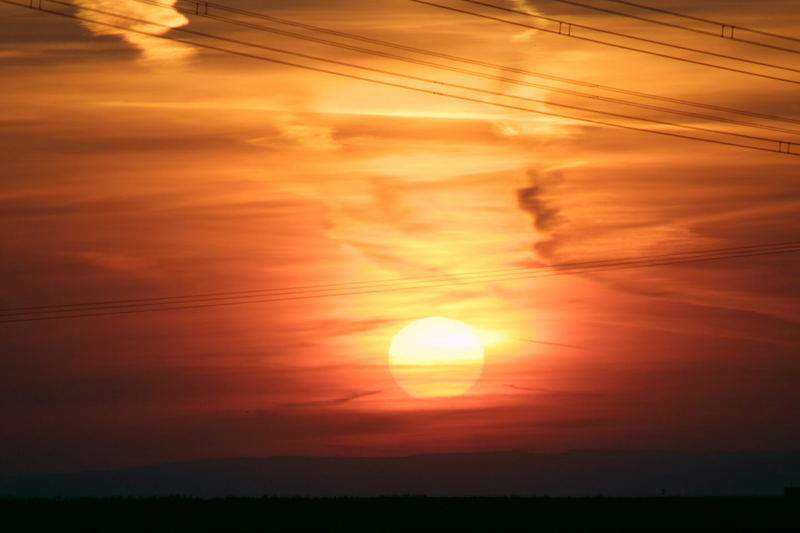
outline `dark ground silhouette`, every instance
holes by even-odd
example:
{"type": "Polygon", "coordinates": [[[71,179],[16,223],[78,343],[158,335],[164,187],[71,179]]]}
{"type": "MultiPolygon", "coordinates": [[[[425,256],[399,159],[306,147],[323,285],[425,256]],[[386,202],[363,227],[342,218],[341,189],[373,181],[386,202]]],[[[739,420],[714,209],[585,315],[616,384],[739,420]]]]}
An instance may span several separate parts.
{"type": "Polygon", "coordinates": [[[661,495],[663,489],[667,496],[777,496],[783,494],[783,488],[800,482],[800,453],[751,452],[747,453],[643,451],[603,451],[599,450],[546,454],[515,452],[422,455],[403,457],[284,457],[223,459],[165,464],[123,469],[36,476],[0,477],[0,497],[107,497],[122,496],[151,497],[178,494],[203,498],[281,496],[330,497],[350,496],[367,497],[402,494],[415,494],[431,496],[519,496],[584,497],[600,495],[615,497],[644,497],[661,495]]]}
{"type": "Polygon", "coordinates": [[[800,497],[785,488],[800,480],[800,453],[655,452],[578,451],[558,454],[537,454],[518,452],[467,454],[438,454],[401,457],[285,457],[224,459],[164,464],[135,468],[65,474],[0,478],[0,515],[5,523],[25,524],[13,531],[84,532],[241,532],[302,530],[335,531],[467,530],[478,531],[524,530],[541,532],[616,531],[796,531],[800,522],[800,497]]]}
{"type": "Polygon", "coordinates": [[[450,530],[495,531],[512,530],[572,532],[613,531],[795,531],[798,521],[798,503],[796,499],[785,497],[682,498],[677,497],[629,498],[435,498],[414,496],[377,498],[236,498],[207,500],[178,497],[142,499],[0,500],[0,512],[5,523],[24,524],[16,531],[149,532],[239,532],[304,530],[313,531],[356,531],[450,530]]]}

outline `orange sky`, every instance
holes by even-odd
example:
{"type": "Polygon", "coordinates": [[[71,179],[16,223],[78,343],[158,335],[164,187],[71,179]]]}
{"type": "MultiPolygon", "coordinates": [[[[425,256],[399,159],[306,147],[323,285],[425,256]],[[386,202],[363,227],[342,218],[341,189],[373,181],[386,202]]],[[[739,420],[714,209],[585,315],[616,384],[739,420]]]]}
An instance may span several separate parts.
{"type": "MultiPolygon", "coordinates": [[[[796,240],[800,235],[800,167],[793,157],[596,126],[384,87],[154,40],[95,34],[75,21],[0,3],[0,270],[2,307],[11,307],[390,279],[652,254],[796,240]],[[519,190],[535,188],[536,214],[520,209],[519,190]]],[[[800,332],[800,288],[797,256],[783,255],[676,266],[205,309],[0,325],[0,408],[5,436],[0,441],[0,474],[108,467],[195,458],[270,454],[377,455],[508,449],[547,451],[581,448],[796,449],[800,332]],[[467,395],[449,400],[413,399],[395,385],[386,363],[391,337],[408,321],[434,314],[463,320],[488,339],[483,377],[467,395]]],[[[447,12],[403,0],[230,1],[227,5],[518,68],[665,96],[800,119],[797,86],[618,50],[447,12]]],[[[662,119],[667,115],[512,86],[192,18],[187,28],[513,95],[662,119]]],[[[797,67],[797,57],[543,1],[534,7],[549,16],[797,67]]],[[[789,35],[800,21],[794,1],[693,1],[679,0],[668,8],[789,35]]],[[[151,6],[140,14],[178,25],[179,16],[151,6]]],[[[566,112],[548,104],[527,104],[536,110],[566,112]]],[[[711,126],[700,119],[668,117],[684,123],[711,126]]],[[[506,96],[480,98],[521,105],[506,96]]]]}

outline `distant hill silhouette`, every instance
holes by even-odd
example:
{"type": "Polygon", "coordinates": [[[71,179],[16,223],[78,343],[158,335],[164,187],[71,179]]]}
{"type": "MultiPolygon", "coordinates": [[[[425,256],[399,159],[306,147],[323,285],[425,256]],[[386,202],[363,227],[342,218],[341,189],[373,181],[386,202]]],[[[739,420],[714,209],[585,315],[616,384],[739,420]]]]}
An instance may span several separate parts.
{"type": "Polygon", "coordinates": [[[236,458],[165,464],[105,471],[91,471],[67,474],[5,477],[0,478],[0,496],[29,497],[85,497],[185,495],[199,497],[249,496],[369,496],[410,494],[436,496],[596,496],[657,496],[664,489],[667,495],[701,496],[778,495],[792,482],[800,482],[800,452],[753,452],[749,453],[642,451],[607,451],[597,450],[547,454],[516,452],[423,455],[379,458],[303,457],[236,458]]]}

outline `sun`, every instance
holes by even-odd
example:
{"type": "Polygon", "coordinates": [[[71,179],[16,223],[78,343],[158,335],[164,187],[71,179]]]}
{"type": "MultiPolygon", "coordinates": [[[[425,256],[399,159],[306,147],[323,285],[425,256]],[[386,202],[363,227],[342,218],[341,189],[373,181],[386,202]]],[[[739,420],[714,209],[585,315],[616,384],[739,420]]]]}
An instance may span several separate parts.
{"type": "Polygon", "coordinates": [[[410,395],[417,398],[449,397],[463,395],[470,389],[481,376],[484,360],[484,347],[478,335],[469,325],[457,320],[441,317],[428,317],[411,322],[396,334],[389,349],[389,368],[397,384],[410,395]]]}

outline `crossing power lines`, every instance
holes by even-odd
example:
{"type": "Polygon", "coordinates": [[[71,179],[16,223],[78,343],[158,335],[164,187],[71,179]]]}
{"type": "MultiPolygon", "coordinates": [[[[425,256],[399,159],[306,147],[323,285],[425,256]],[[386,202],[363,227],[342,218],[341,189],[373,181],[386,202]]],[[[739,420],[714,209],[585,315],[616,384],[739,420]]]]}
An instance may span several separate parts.
{"type": "Polygon", "coordinates": [[[719,58],[782,71],[800,73],[800,68],[779,65],[681,45],[580,24],[573,23],[563,20],[531,13],[518,9],[501,6],[476,0],[456,0],[460,1],[558,24],[557,28],[538,26],[474,11],[454,7],[425,0],[409,0],[416,3],[519,27],[546,32],[593,43],[707,67],[782,82],[800,85],[800,79],[785,78],[778,75],[708,62],[669,54],[656,51],[590,37],[576,33],[575,29],[599,33],[665,47],[719,58]]]}
{"type": "Polygon", "coordinates": [[[537,267],[520,267],[394,279],[271,288],[178,295],[148,298],[90,301],[76,303],[0,308],[0,324],[62,319],[134,314],[161,311],[185,310],[332,297],[342,297],[385,292],[425,290],[475,284],[490,284],[563,275],[590,274],[629,269],[687,264],[781,254],[800,254],[800,241],[789,242],[654,254],[636,257],[563,263],[537,267]]]}
{"type": "MultiPolygon", "coordinates": [[[[311,65],[292,62],[225,47],[132,28],[117,24],[45,8],[39,3],[34,7],[40,11],[152,37],[174,41],[202,48],[268,62],[375,84],[439,96],[506,109],[618,128],[741,148],[800,156],[796,142],[724,131],[651,119],[529,98],[428,78],[395,72],[274,47],[248,41],[182,28],[174,28],[154,21],[127,16],[99,9],[82,6],[82,10],[133,22],[165,28],[201,38],[208,38],[235,45],[240,45],[338,66],[440,86],[487,95],[558,106],[574,110],[639,121],[652,125],[691,129],[718,135],[732,136],[761,143],[757,145],[696,136],[662,129],[652,129],[580,116],[570,115],[478,98],[344,72],[311,65]]],[[[56,0],[46,0],[51,4],[74,7],[73,3],[56,0]]],[[[14,0],[0,0],[4,3],[24,7],[30,6],[14,0]]]]}
{"type": "MultiPolygon", "coordinates": [[[[229,24],[300,40],[323,44],[327,46],[429,67],[501,82],[507,84],[530,87],[581,98],[690,117],[707,121],[716,121],[763,130],[800,135],[800,130],[753,122],[746,120],[717,115],[712,115],[594,94],[522,80],[518,78],[483,72],[384,51],[320,38],[219,15],[215,11],[229,12],[252,19],[265,19],[276,23],[302,27],[315,32],[330,33],[350,39],[369,41],[380,46],[404,49],[416,53],[464,63],[482,64],[465,58],[373,39],[365,39],[360,36],[278,18],[224,6],[220,4],[202,2],[202,9],[184,7],[180,5],[175,6],[154,0],[134,0],[141,3],[178,10],[185,15],[207,18],[229,24]]],[[[675,126],[775,143],[781,141],[776,139],[745,135],[665,121],[653,121],[662,125],[675,126]]],[[[636,120],[650,120],[595,109],[577,108],[583,111],[636,120]]],[[[544,100],[502,93],[495,93],[509,98],[543,104],[544,100]]],[[[781,117],[760,115],[769,120],[799,122],[781,117]]],[[[537,73],[530,73],[517,68],[508,74],[521,73],[531,76],[540,77],[537,73]]],[[[727,112],[739,115],[753,115],[744,111],[727,108],[727,112]]],[[[716,108],[692,102],[681,102],[688,106],[716,108]]],[[[506,70],[501,65],[485,65],[497,70],[506,70]]],[[[653,95],[636,94],[652,99],[660,99],[653,95]]],[[[563,105],[549,100],[548,104],[558,107],[563,105]]],[[[574,84],[582,84],[576,80],[562,80],[574,84]]],[[[605,88],[619,93],[618,89],[605,88]]]]}
{"type": "MultiPolygon", "coordinates": [[[[423,290],[464,284],[493,283],[551,276],[602,272],[614,270],[672,265],[780,254],[800,254],[800,241],[793,242],[680,252],[623,259],[601,260],[559,264],[533,268],[513,268],[411,278],[196,294],[122,300],[111,300],[0,309],[0,323],[22,322],[214,307],[328,297],[339,297],[393,291],[423,290]]],[[[792,143],[745,135],[738,137],[778,142],[778,147],[774,149],[697,137],[669,131],[646,129],[623,124],[571,116],[423,88],[311,65],[292,62],[199,41],[178,38],[45,8],[40,2],[33,7],[48,13],[163,39],[171,40],[215,51],[365,82],[521,111],[609,126],[751,149],[776,152],[797,156],[792,143]]],[[[248,41],[182,28],[168,28],[198,38],[213,39],[231,45],[239,45],[382,75],[394,76],[417,82],[505,97],[509,95],[478,88],[385,70],[278,48],[248,41]]],[[[549,76],[549,79],[637,96],[732,113],[743,113],[755,118],[798,122],[792,119],[746,112],[720,106],[695,103],[549,76]]],[[[465,62],[470,59],[353,35],[288,20],[288,24],[390,47],[465,62]]],[[[124,20],[167,28],[159,23],[92,8],[82,8],[87,11],[124,20]]],[[[618,118],[641,120],[654,124],[681,127],[687,126],[616,114],[618,118]]],[[[514,71],[544,78],[548,76],[523,70],[500,67],[504,71],[514,71]]],[[[46,0],[51,3],[74,8],[70,1],[46,0]]],[[[0,0],[4,3],[24,7],[30,6],[15,0],[0,0]]],[[[426,66],[445,69],[446,65],[425,62],[426,66]]],[[[391,59],[409,60],[414,58],[392,54],[391,59]]],[[[202,2],[206,8],[201,15],[210,16],[206,7],[220,5],[202,2]]],[[[377,53],[375,49],[356,48],[358,52],[377,53]]],[[[597,113],[602,111],[571,106],[575,109],[597,113]]],[[[486,67],[491,64],[473,60],[473,64],[486,67]]],[[[237,20],[235,24],[243,24],[255,29],[253,24],[237,20]]],[[[229,23],[233,20],[215,16],[210,17],[229,23]]],[[[157,5],[157,0],[136,0],[157,5]]],[[[554,105],[550,101],[526,100],[554,105]]],[[[252,13],[239,10],[241,16],[252,13]]]]}
{"type": "MultiPolygon", "coordinates": [[[[740,30],[759,35],[800,43],[800,38],[794,37],[742,26],[737,24],[735,25],[710,19],[686,14],[636,3],[625,0],[606,0],[606,1],[629,6],[678,17],[685,19],[716,25],[720,27],[722,36],[726,38],[725,28],[733,30],[740,30]]],[[[732,32],[727,38],[737,40],[742,40],[737,37],[732,32]]]]}
{"type": "Polygon", "coordinates": [[[605,0],[607,1],[622,4],[686,19],[712,24],[718,26],[720,30],[715,32],[686,25],[655,19],[572,0],[552,0],[550,1],[581,7],[587,9],[654,24],[708,36],[736,41],[751,45],[789,53],[800,54],[800,50],[796,48],[789,48],[750,39],[746,39],[739,36],[742,31],[800,43],[800,39],[745,27],[734,24],[709,20],[662,9],[650,7],[621,0],[605,0]]]}
{"type": "MultiPolygon", "coordinates": [[[[370,44],[472,65],[488,68],[493,70],[554,81],[586,88],[607,91],[625,95],[669,103],[774,121],[779,121],[800,124],[800,120],[787,117],[771,115],[716,105],[657,95],[568,78],[529,70],[436,51],[332,29],[297,21],[201,0],[178,0],[178,4],[169,8],[177,9],[184,15],[223,19],[230,23],[230,19],[218,16],[218,12],[226,13],[269,22],[370,44]]],[[[166,7],[168,5],[156,0],[135,0],[142,3],[166,7]]],[[[557,91],[559,87],[547,86],[548,90],[557,91]]]]}

